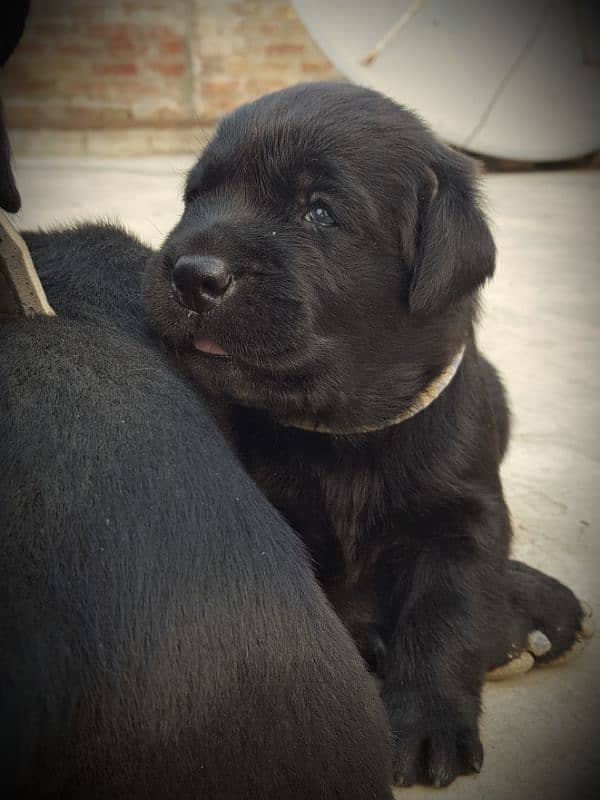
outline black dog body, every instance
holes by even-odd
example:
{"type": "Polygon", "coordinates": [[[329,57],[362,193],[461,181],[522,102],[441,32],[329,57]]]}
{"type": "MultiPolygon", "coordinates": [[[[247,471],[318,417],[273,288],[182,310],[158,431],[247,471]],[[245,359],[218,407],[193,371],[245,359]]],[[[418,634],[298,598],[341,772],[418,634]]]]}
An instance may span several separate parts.
{"type": "Polygon", "coordinates": [[[300,542],[247,477],[192,388],[163,355],[147,330],[139,304],[139,276],[151,252],[133,238],[110,226],[85,226],[70,231],[29,235],[27,240],[56,317],[27,319],[0,327],[1,488],[0,633],[1,779],[5,797],[18,798],[255,798],[378,798],[390,799],[386,716],[357,651],[318,587],[300,542]]]}
{"type": "Polygon", "coordinates": [[[419,780],[445,785],[459,773],[480,769],[483,755],[477,728],[484,673],[522,644],[534,619],[556,636],[548,660],[573,643],[582,613],[572,593],[542,575],[509,561],[510,523],[498,471],[508,438],[508,414],[502,386],[493,368],[478,353],[474,333],[478,288],[494,273],[495,247],[478,201],[472,162],[438,142],[412,114],[374,92],[344,84],[312,84],[267,96],[227,116],[187,180],[185,214],[149,267],[145,286],[146,302],[153,325],[178,354],[179,362],[204,391],[232,401],[235,442],[249,471],[309,547],[322,585],[368,658],[384,675],[383,695],[395,738],[395,780],[406,785],[419,780]],[[459,367],[445,389],[423,411],[395,425],[453,360],[459,367]],[[544,597],[536,611],[526,601],[544,597]]]}

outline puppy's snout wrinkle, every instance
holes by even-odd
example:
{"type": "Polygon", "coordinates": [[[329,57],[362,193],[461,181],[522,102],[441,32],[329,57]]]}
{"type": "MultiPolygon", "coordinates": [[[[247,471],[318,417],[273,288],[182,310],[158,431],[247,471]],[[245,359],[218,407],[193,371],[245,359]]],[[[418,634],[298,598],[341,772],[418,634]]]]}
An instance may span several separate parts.
{"type": "Polygon", "coordinates": [[[211,256],[184,255],[180,257],[176,262],[172,277],[179,301],[186,307],[199,313],[205,310],[223,297],[232,282],[232,277],[224,260],[220,258],[211,256]]]}

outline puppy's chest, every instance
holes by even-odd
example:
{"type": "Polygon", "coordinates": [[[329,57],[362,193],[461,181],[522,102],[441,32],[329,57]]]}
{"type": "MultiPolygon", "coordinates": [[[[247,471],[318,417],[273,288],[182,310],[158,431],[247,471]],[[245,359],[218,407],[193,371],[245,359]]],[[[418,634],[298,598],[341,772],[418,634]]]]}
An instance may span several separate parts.
{"type": "Polygon", "coordinates": [[[343,554],[344,568],[346,581],[358,580],[359,573],[372,568],[379,555],[384,543],[387,516],[385,482],[378,472],[365,468],[355,468],[346,470],[324,471],[318,477],[322,507],[329,524],[329,531],[339,545],[343,554]]]}
{"type": "Polygon", "coordinates": [[[358,467],[342,463],[333,465],[305,462],[301,465],[261,464],[252,469],[254,478],[274,504],[283,514],[309,547],[324,583],[332,581],[347,584],[359,583],[368,574],[372,575],[376,563],[390,542],[389,530],[388,493],[384,476],[378,471],[368,467],[358,467]]]}

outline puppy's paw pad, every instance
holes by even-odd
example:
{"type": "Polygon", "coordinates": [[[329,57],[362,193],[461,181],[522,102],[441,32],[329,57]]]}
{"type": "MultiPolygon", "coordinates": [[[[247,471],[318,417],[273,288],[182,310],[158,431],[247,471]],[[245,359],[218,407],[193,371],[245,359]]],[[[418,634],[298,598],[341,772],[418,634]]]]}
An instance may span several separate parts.
{"type": "Polygon", "coordinates": [[[535,659],[532,653],[528,651],[524,651],[517,655],[512,657],[509,656],[509,660],[504,664],[488,672],[486,676],[486,680],[491,681],[499,681],[514,678],[522,675],[530,671],[535,664],[535,659]]]}

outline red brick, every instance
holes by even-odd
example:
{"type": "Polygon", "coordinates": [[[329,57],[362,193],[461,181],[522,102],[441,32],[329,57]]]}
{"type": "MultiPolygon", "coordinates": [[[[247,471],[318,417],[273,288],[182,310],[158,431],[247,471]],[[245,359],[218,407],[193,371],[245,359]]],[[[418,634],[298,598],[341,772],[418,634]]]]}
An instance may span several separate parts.
{"type": "Polygon", "coordinates": [[[247,81],[247,88],[250,95],[256,97],[269,92],[278,90],[284,87],[288,83],[284,80],[271,80],[263,78],[254,78],[247,81]]]}
{"type": "Polygon", "coordinates": [[[154,70],[166,76],[181,76],[186,70],[186,66],[182,63],[149,62],[149,66],[154,70]]]}
{"type": "Polygon", "coordinates": [[[160,43],[160,51],[165,54],[172,55],[183,53],[185,48],[182,40],[176,39],[168,39],[160,43]]]}
{"type": "Polygon", "coordinates": [[[55,85],[55,81],[48,79],[44,79],[33,76],[29,78],[24,77],[20,79],[18,86],[21,96],[29,94],[34,95],[42,92],[45,96],[55,85]]]}
{"type": "Polygon", "coordinates": [[[136,65],[132,63],[116,63],[112,64],[103,64],[95,65],[93,68],[94,73],[101,75],[136,75],[138,70],[136,65]]]}
{"type": "Polygon", "coordinates": [[[300,64],[300,71],[305,74],[327,74],[334,71],[333,65],[328,60],[321,60],[319,61],[305,61],[300,64]]]}
{"type": "Polygon", "coordinates": [[[303,43],[296,44],[289,42],[267,45],[265,49],[265,52],[270,55],[298,54],[306,52],[306,45],[303,43]]]}
{"type": "Polygon", "coordinates": [[[161,127],[196,122],[207,125],[236,105],[262,93],[309,78],[333,78],[339,74],[313,43],[286,0],[90,0],[34,0],[27,28],[19,48],[3,71],[2,80],[7,116],[24,128],[120,128],[144,125],[161,127]],[[186,53],[188,47],[194,67],[194,81],[188,83],[186,53]],[[191,9],[193,17],[191,26],[188,14],[191,9]]]}
{"type": "Polygon", "coordinates": [[[280,32],[280,25],[273,23],[266,23],[261,25],[259,29],[261,34],[268,36],[274,36],[280,32]]]}
{"type": "Polygon", "coordinates": [[[172,28],[163,25],[143,23],[139,24],[131,23],[104,23],[100,24],[93,24],[86,27],[86,35],[93,37],[110,38],[134,38],[139,36],[143,36],[147,39],[154,39],[164,36],[172,35],[172,28]]]}
{"type": "Polygon", "coordinates": [[[224,93],[231,93],[237,91],[239,84],[235,81],[229,81],[225,80],[221,81],[215,81],[205,80],[202,84],[202,90],[204,95],[220,95],[224,93]]]}
{"type": "Polygon", "coordinates": [[[84,57],[89,56],[91,48],[89,44],[62,44],[58,41],[53,48],[56,53],[63,55],[71,55],[77,57],[84,57]]]}

